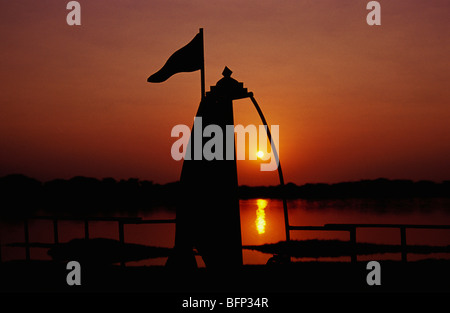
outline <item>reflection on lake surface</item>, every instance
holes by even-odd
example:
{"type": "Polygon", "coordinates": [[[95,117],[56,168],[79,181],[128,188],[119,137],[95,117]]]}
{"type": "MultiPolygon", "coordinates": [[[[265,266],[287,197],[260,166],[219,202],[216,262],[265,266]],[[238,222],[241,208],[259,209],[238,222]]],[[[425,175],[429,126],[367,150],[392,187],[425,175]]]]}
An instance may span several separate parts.
{"type": "Polygon", "coordinates": [[[268,201],[264,199],[258,199],[257,201],[256,218],[255,223],[258,234],[264,234],[265,232],[266,223],[265,210],[266,206],[267,208],[268,201]]]}
{"type": "MultiPolygon", "coordinates": [[[[331,223],[383,223],[445,225],[450,225],[450,199],[438,198],[428,199],[381,199],[377,200],[363,199],[333,200],[290,200],[288,204],[290,225],[320,226],[331,223]]],[[[258,245],[277,242],[285,239],[283,208],[281,200],[265,199],[240,200],[242,239],[243,245],[258,245]]],[[[165,247],[174,247],[175,224],[142,224],[140,225],[125,225],[124,234],[126,242],[165,247]]],[[[1,222],[0,235],[2,246],[1,254],[2,260],[21,259],[25,258],[24,248],[4,246],[9,243],[24,241],[23,224],[1,222]]],[[[450,230],[433,230],[407,229],[407,244],[436,245],[450,245],[450,230]]],[[[398,229],[357,229],[357,242],[400,244],[400,234],[398,229]]],[[[53,221],[31,220],[29,224],[30,242],[53,243],[53,221]]],[[[60,221],[58,225],[59,235],[59,242],[67,242],[75,238],[84,238],[84,223],[80,221],[60,221]]],[[[291,231],[292,240],[317,239],[332,239],[349,240],[348,232],[318,231],[291,231]]],[[[90,238],[107,238],[118,239],[118,228],[116,222],[106,222],[94,221],[89,224],[90,238]]],[[[163,207],[151,211],[138,213],[138,217],[145,219],[162,219],[175,218],[175,210],[163,207]]],[[[243,249],[244,264],[265,264],[271,255],[243,249]]],[[[49,259],[46,248],[31,248],[31,259],[49,259]]],[[[130,265],[138,265],[165,264],[165,258],[126,263],[130,265]]],[[[400,254],[369,256],[368,259],[400,259],[400,254]]],[[[431,257],[433,255],[408,255],[408,260],[431,257]]],[[[366,260],[363,256],[357,260],[366,260]]]]}

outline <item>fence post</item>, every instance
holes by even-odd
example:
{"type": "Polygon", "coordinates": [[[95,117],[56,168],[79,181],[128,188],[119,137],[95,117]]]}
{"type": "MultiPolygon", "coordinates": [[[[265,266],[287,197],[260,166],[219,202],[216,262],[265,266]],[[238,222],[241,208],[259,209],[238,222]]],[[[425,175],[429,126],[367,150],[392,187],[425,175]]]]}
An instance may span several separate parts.
{"type": "Polygon", "coordinates": [[[406,227],[402,226],[404,227],[400,227],[401,241],[401,256],[402,262],[407,262],[407,253],[406,236],[406,227]]]}
{"type": "Polygon", "coordinates": [[[357,260],[356,241],[356,228],[355,226],[351,226],[349,230],[350,234],[350,238],[351,254],[351,263],[356,264],[357,260]]]}
{"type": "Polygon", "coordinates": [[[54,243],[57,244],[59,243],[58,232],[58,222],[56,218],[53,220],[54,236],[54,243]]]}
{"type": "Polygon", "coordinates": [[[88,219],[85,219],[84,223],[85,233],[85,239],[89,239],[89,224],[88,219]]]}
{"type": "Polygon", "coordinates": [[[29,235],[28,220],[26,217],[24,220],[24,230],[25,242],[25,246],[26,260],[29,261],[30,261],[30,252],[29,239],[29,235]]]}
{"type": "Polygon", "coordinates": [[[119,230],[119,241],[121,245],[121,263],[120,263],[122,267],[125,267],[124,256],[124,223],[120,220],[118,220],[119,230]]]}

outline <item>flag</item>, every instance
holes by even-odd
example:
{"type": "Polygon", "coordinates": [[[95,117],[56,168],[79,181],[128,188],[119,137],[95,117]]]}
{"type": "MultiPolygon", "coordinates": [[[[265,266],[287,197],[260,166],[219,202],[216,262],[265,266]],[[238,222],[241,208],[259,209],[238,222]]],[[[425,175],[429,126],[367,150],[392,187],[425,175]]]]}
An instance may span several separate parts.
{"type": "Polygon", "coordinates": [[[147,80],[148,82],[157,83],[164,82],[173,75],[180,72],[190,72],[202,69],[203,63],[203,37],[201,32],[200,32],[185,46],[173,53],[169,58],[163,67],[157,72],[150,76],[147,80]]]}

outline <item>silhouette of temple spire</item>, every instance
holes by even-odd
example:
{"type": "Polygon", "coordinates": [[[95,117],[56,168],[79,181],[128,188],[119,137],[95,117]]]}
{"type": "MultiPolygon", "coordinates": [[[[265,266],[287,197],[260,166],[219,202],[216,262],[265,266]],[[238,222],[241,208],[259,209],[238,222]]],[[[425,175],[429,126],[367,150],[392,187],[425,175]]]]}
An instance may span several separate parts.
{"type": "MultiPolygon", "coordinates": [[[[182,192],[177,210],[176,236],[174,253],[168,260],[167,265],[174,265],[178,267],[189,267],[195,265],[194,248],[198,250],[207,267],[220,268],[238,267],[242,265],[242,247],[236,159],[228,160],[224,158],[216,160],[195,159],[192,155],[193,149],[188,149],[184,159],[180,181],[182,192]]],[[[250,98],[254,104],[265,126],[267,126],[265,119],[252,93],[245,88],[242,83],[231,77],[232,72],[226,65],[222,73],[223,77],[205,93],[203,37],[203,29],[200,29],[199,34],[187,45],[174,53],[165,64],[162,69],[148,78],[148,82],[163,82],[175,73],[201,70],[201,77],[202,97],[196,116],[202,118],[194,120],[188,147],[196,147],[194,139],[203,137],[204,129],[210,125],[219,126],[222,130],[222,134],[226,133],[227,125],[234,125],[233,108],[233,100],[245,98],[250,98]]],[[[222,136],[221,142],[215,144],[221,144],[223,156],[235,154],[235,147],[234,136],[230,145],[226,136],[222,136]]],[[[278,166],[281,185],[285,185],[282,176],[281,166],[278,166]]],[[[270,131],[266,128],[269,140],[272,144],[270,131]]],[[[201,151],[204,151],[204,143],[200,141],[201,151]]],[[[286,237],[289,241],[288,227],[286,227],[286,237]]],[[[284,200],[284,209],[287,214],[287,206],[284,200]]],[[[279,156],[274,152],[277,162],[279,156]]],[[[286,213],[286,225],[289,225],[286,213]]]]}
{"type": "Polygon", "coordinates": [[[235,100],[250,97],[252,94],[248,92],[246,88],[243,87],[243,83],[239,82],[230,76],[234,73],[226,66],[225,67],[222,73],[223,77],[217,82],[215,86],[211,86],[209,91],[205,94],[208,96],[218,98],[227,98],[231,100],[235,100]]]}
{"type": "Polygon", "coordinates": [[[222,75],[225,77],[231,77],[232,72],[233,73],[226,65],[222,73],[222,75]]]}
{"type": "MultiPolygon", "coordinates": [[[[242,267],[242,247],[238,190],[237,167],[235,159],[231,160],[195,160],[191,154],[191,158],[184,159],[180,181],[182,192],[182,200],[177,207],[177,219],[174,255],[168,261],[167,265],[175,265],[179,267],[189,267],[195,262],[193,252],[194,247],[198,250],[208,268],[224,269],[242,267]]],[[[233,100],[252,96],[242,84],[231,77],[232,71],[226,66],[222,73],[223,77],[208,91],[200,103],[196,116],[202,118],[202,127],[193,126],[189,146],[194,147],[194,142],[197,130],[202,132],[209,125],[216,125],[222,128],[224,134],[228,125],[234,125],[233,108],[233,100]]],[[[223,155],[227,155],[227,145],[225,135],[222,139],[223,155]]],[[[193,153],[192,148],[185,153],[193,153]]],[[[233,136],[233,154],[235,152],[233,136]]]]}

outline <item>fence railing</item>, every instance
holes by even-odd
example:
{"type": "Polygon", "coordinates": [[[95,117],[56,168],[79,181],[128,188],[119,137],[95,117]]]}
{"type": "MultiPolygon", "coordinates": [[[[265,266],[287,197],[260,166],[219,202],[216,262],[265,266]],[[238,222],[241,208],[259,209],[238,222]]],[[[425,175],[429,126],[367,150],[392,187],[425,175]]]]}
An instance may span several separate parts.
{"type": "Polygon", "coordinates": [[[395,228],[399,229],[400,233],[401,251],[401,259],[403,262],[407,262],[407,254],[406,229],[450,229],[450,225],[427,225],[405,224],[326,224],[323,226],[288,226],[289,231],[295,230],[312,231],[342,231],[349,232],[350,238],[350,243],[352,248],[351,259],[351,263],[356,263],[357,259],[356,238],[356,228],[395,228]]]}
{"type": "MultiPolygon", "coordinates": [[[[110,222],[117,222],[119,238],[119,242],[123,244],[125,241],[124,225],[131,224],[165,224],[176,223],[176,219],[157,219],[145,220],[141,218],[125,217],[86,217],[82,218],[66,217],[39,216],[35,217],[24,218],[24,238],[25,258],[27,261],[31,260],[30,255],[30,248],[38,246],[43,247],[43,246],[48,247],[59,244],[58,221],[80,221],[84,222],[84,238],[89,240],[89,222],[95,221],[110,222]],[[44,244],[36,242],[30,242],[29,229],[29,220],[49,220],[53,221],[53,230],[54,244],[44,244]]],[[[125,266],[125,262],[123,260],[120,265],[125,266]]],[[[0,263],[1,261],[1,250],[0,248],[0,263]]]]}
{"type": "MultiPolygon", "coordinates": [[[[84,221],[84,238],[89,240],[89,222],[98,221],[117,222],[119,238],[120,243],[125,243],[124,225],[133,224],[165,224],[176,223],[176,219],[159,219],[145,220],[141,218],[125,217],[93,217],[79,218],[38,216],[24,219],[24,237],[25,259],[30,261],[30,247],[50,247],[59,243],[58,221],[84,221]],[[30,242],[29,229],[29,220],[33,219],[38,220],[49,220],[53,221],[53,231],[54,243],[46,243],[30,242]]],[[[354,263],[357,261],[357,256],[358,252],[356,246],[356,230],[359,228],[399,228],[401,248],[401,261],[407,262],[408,245],[406,239],[406,229],[445,229],[450,230],[450,225],[428,225],[406,224],[326,224],[322,226],[288,226],[288,231],[341,231],[348,232],[350,236],[351,252],[351,262],[354,263]]],[[[125,266],[125,262],[123,260],[120,265],[125,266]]],[[[2,260],[0,247],[0,263],[2,260]]]]}

